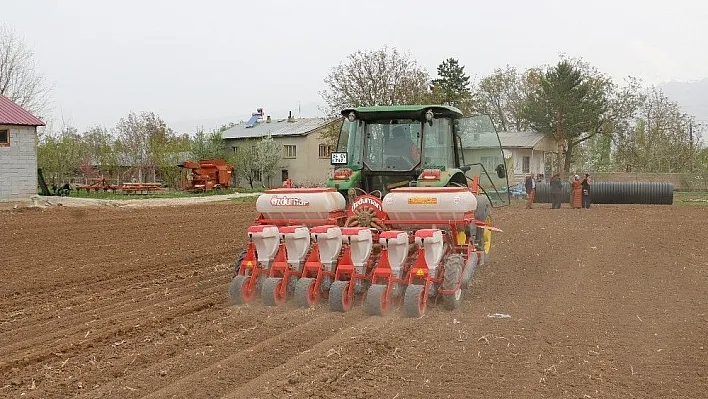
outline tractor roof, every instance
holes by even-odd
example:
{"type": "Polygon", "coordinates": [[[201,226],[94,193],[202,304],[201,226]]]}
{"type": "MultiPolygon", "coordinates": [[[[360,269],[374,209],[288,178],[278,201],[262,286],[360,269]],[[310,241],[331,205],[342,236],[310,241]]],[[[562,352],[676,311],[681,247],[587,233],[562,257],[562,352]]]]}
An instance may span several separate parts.
{"type": "Polygon", "coordinates": [[[462,118],[464,115],[458,108],[444,105],[395,105],[391,106],[372,106],[348,108],[342,110],[341,114],[346,117],[350,112],[354,112],[360,120],[371,120],[391,118],[397,118],[420,119],[424,117],[424,113],[430,108],[437,117],[462,118]]]}

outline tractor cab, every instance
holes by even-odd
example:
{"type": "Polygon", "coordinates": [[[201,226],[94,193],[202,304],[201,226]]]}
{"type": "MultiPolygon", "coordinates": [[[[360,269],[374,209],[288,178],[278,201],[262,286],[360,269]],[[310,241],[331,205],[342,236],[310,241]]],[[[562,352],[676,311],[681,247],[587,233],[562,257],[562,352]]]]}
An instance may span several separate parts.
{"type": "Polygon", "coordinates": [[[359,194],[370,194],[381,198],[393,189],[400,187],[421,186],[433,187],[456,186],[471,187],[476,194],[485,196],[494,205],[509,204],[508,184],[503,154],[498,136],[490,118],[485,115],[464,117],[461,111],[454,107],[438,105],[408,105],[404,106],[376,106],[344,109],[341,113],[343,118],[336,149],[331,155],[331,163],[335,168],[333,176],[328,183],[328,187],[334,187],[350,199],[359,194]]]}

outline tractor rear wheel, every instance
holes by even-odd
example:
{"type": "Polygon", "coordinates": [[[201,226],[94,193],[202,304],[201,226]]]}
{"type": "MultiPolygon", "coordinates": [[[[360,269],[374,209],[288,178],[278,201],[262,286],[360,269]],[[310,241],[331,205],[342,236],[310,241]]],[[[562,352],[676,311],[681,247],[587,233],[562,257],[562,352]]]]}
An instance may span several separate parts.
{"type": "Polygon", "coordinates": [[[297,282],[295,286],[294,296],[296,304],[301,307],[308,308],[315,305],[319,299],[319,292],[315,290],[316,279],[312,278],[300,278],[297,282]]]}
{"type": "Polygon", "coordinates": [[[232,280],[229,291],[230,295],[231,303],[235,305],[239,305],[250,302],[253,298],[255,293],[253,289],[249,287],[250,276],[240,275],[236,275],[232,280]]]}
{"type": "MultiPolygon", "coordinates": [[[[477,195],[477,206],[474,213],[475,219],[481,221],[491,223],[492,209],[489,199],[483,195],[477,195]]],[[[477,248],[484,249],[485,239],[485,232],[492,232],[480,227],[475,226],[474,239],[474,243],[477,248]]]]}
{"type": "Polygon", "coordinates": [[[366,295],[365,304],[365,309],[368,315],[377,315],[382,316],[388,313],[390,306],[390,302],[387,297],[386,294],[387,285],[379,284],[372,284],[369,288],[366,295]]]}
{"type": "Polygon", "coordinates": [[[448,310],[454,310],[460,307],[462,292],[462,286],[456,287],[462,276],[464,261],[462,254],[453,254],[445,259],[443,280],[441,284],[443,290],[451,290],[455,289],[455,292],[451,294],[443,294],[442,296],[444,308],[448,310]]]}
{"type": "Polygon", "coordinates": [[[424,299],[424,285],[417,285],[411,284],[406,287],[403,303],[404,314],[408,317],[421,317],[425,312],[427,305],[426,297],[424,299]]]}
{"type": "Polygon", "coordinates": [[[333,282],[330,287],[329,294],[329,298],[330,310],[335,311],[344,312],[348,311],[352,308],[353,302],[353,298],[348,297],[347,288],[350,281],[338,281],[333,282]]]}
{"type": "Polygon", "coordinates": [[[266,279],[263,283],[262,292],[262,299],[264,303],[268,306],[279,306],[285,303],[286,299],[286,294],[279,294],[279,288],[282,283],[283,279],[278,277],[271,277],[266,279]]]}
{"type": "Polygon", "coordinates": [[[246,255],[246,251],[245,249],[241,251],[234,264],[234,276],[238,275],[238,274],[240,267],[240,266],[246,255]]]}

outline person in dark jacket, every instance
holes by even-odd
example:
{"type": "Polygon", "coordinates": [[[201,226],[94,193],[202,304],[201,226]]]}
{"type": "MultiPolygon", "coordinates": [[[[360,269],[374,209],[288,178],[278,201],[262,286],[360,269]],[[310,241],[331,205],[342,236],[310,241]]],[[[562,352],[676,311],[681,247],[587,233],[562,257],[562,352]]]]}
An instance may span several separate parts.
{"type": "Polygon", "coordinates": [[[526,207],[527,209],[531,209],[534,201],[536,190],[536,183],[534,174],[531,174],[526,177],[525,185],[525,189],[528,196],[528,199],[526,207]]]}
{"type": "Polygon", "coordinates": [[[587,172],[584,178],[581,182],[582,190],[582,207],[586,209],[590,209],[591,200],[591,196],[590,198],[591,192],[590,193],[592,180],[587,172]]]}
{"type": "Polygon", "coordinates": [[[551,194],[552,200],[552,209],[560,209],[561,207],[562,192],[563,190],[562,182],[559,173],[555,173],[551,178],[550,183],[551,194]]]}

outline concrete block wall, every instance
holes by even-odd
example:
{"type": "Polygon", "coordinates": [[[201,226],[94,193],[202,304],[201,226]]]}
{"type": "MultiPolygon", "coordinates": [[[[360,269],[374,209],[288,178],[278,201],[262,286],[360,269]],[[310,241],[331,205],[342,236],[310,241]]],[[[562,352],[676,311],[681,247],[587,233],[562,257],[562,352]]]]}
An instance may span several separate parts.
{"type": "Polygon", "coordinates": [[[10,146],[0,146],[0,201],[7,200],[24,200],[37,193],[38,180],[37,173],[36,138],[36,127],[0,125],[0,130],[9,130],[10,146]]]}

